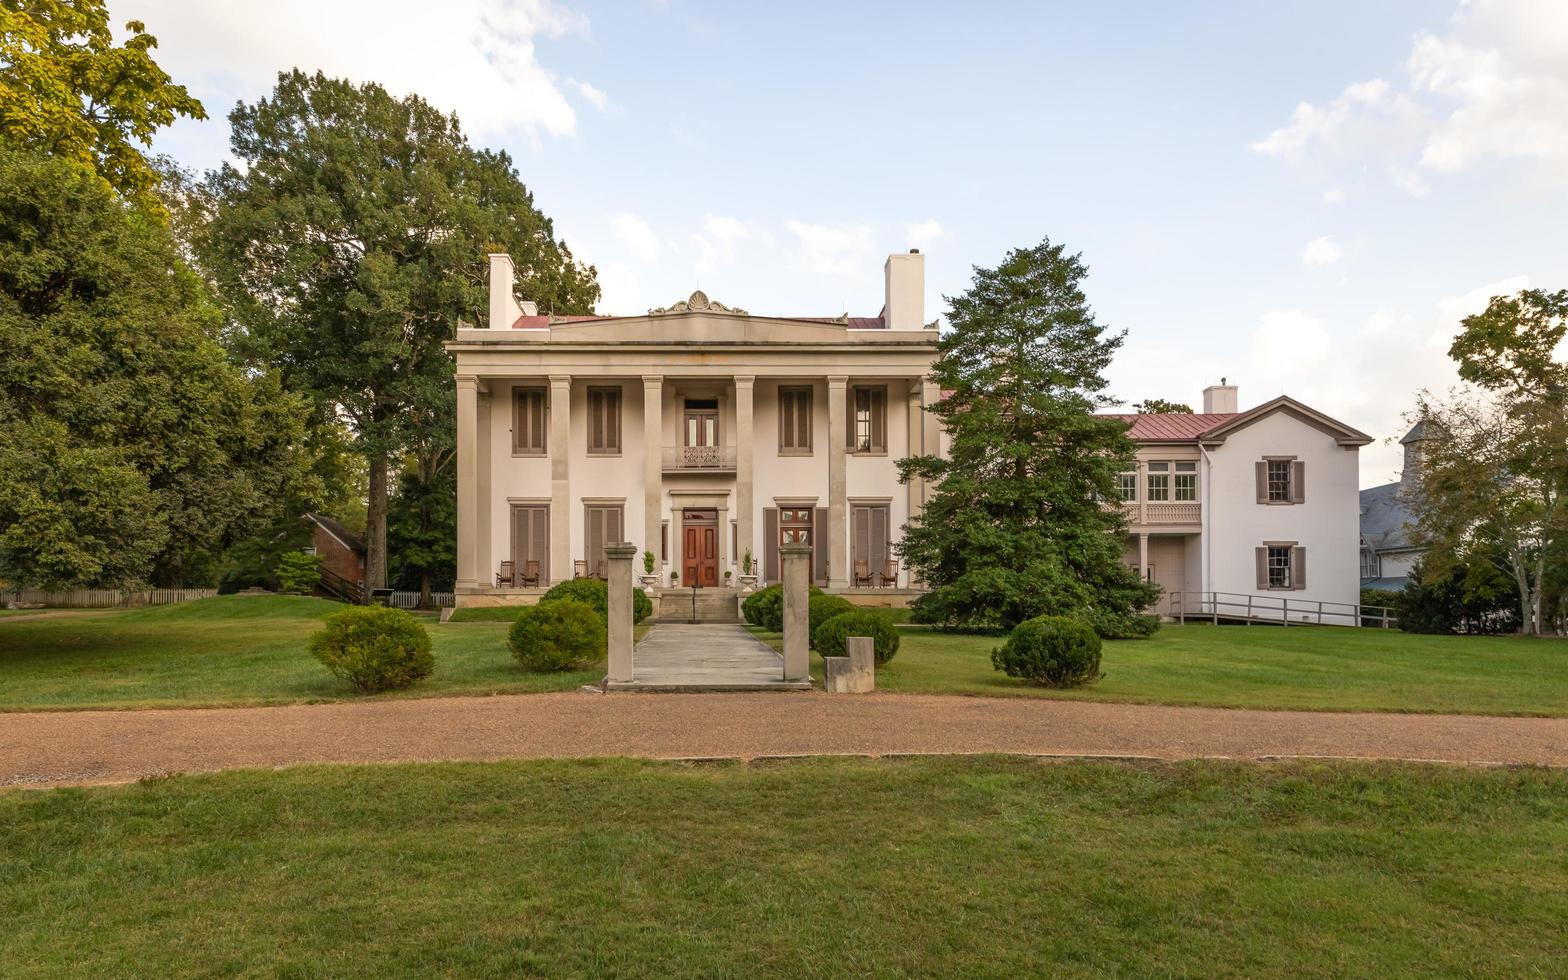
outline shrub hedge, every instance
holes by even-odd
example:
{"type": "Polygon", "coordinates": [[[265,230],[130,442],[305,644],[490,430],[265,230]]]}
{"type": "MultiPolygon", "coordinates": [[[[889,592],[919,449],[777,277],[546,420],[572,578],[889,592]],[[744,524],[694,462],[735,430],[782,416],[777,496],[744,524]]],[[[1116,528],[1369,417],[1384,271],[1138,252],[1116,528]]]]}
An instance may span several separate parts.
{"type": "MultiPolygon", "coordinates": [[[[584,577],[571,579],[552,586],[540,600],[540,604],[567,599],[575,600],[591,607],[607,622],[608,616],[608,583],[595,578],[584,577]]],[[[652,613],[652,604],[642,587],[633,587],[633,622],[639,623],[652,613]]]]}
{"type": "Polygon", "coordinates": [[[811,596],[808,601],[808,634],[822,623],[839,614],[855,611],[859,607],[839,596],[823,594],[811,596]]]}
{"type": "Polygon", "coordinates": [[[434,670],[430,636],[422,624],[408,611],[384,606],[348,607],[325,618],[324,626],[310,638],[310,653],[333,674],[364,693],[404,688],[429,675],[434,670]]]}
{"type": "Polygon", "coordinates": [[[588,668],[602,656],[607,646],[607,629],[604,616],[590,605],[573,598],[558,598],[521,609],[508,634],[508,644],[516,660],[529,671],[548,672],[588,668]]]}
{"type": "MultiPolygon", "coordinates": [[[[783,598],[782,585],[774,584],[753,593],[742,602],[742,617],[750,624],[771,632],[782,632],[783,598]]],[[[812,585],[808,590],[808,597],[815,597],[823,595],[822,589],[812,585]]]]}
{"type": "Polygon", "coordinates": [[[834,616],[817,625],[812,632],[812,647],[824,657],[846,655],[846,639],[852,636],[865,636],[873,639],[875,662],[879,665],[887,664],[899,649],[900,637],[891,617],[881,610],[855,609],[834,616]]]}
{"type": "Polygon", "coordinates": [[[994,649],[991,657],[994,668],[1014,677],[1045,686],[1066,688],[1080,686],[1099,679],[1102,647],[1101,639],[1094,629],[1077,617],[1041,616],[1019,623],[1002,646],[994,649]]]}

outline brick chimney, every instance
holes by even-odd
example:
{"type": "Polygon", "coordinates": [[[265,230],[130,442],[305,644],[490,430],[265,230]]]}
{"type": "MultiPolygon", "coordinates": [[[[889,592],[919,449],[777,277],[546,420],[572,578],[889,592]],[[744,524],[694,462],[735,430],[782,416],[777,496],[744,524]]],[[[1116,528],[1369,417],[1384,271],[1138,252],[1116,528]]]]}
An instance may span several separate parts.
{"type": "Polygon", "coordinates": [[[883,313],[887,330],[917,331],[924,328],[924,257],[916,248],[906,253],[898,253],[889,256],[885,264],[885,302],[883,313]]]}
{"type": "Polygon", "coordinates": [[[519,304],[514,293],[515,283],[515,272],[513,260],[508,253],[489,253],[489,329],[498,330],[511,328],[518,318],[526,312],[524,305],[533,308],[534,304],[519,304]]]}
{"type": "Polygon", "coordinates": [[[1202,411],[1207,414],[1234,414],[1238,412],[1238,390],[1236,386],[1227,384],[1226,379],[1222,378],[1220,384],[1207,387],[1203,391],[1203,406],[1202,411]]]}

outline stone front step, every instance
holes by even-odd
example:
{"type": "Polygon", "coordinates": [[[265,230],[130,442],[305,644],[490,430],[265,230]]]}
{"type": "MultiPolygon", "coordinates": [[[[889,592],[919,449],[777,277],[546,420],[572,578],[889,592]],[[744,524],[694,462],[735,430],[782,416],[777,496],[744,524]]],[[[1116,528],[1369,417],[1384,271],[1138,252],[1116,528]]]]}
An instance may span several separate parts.
{"type": "Polygon", "coordinates": [[[738,594],[736,589],[712,588],[697,590],[694,604],[692,591],[671,589],[661,593],[659,614],[655,621],[668,622],[690,622],[694,618],[699,622],[740,623],[737,601],[738,594]]]}

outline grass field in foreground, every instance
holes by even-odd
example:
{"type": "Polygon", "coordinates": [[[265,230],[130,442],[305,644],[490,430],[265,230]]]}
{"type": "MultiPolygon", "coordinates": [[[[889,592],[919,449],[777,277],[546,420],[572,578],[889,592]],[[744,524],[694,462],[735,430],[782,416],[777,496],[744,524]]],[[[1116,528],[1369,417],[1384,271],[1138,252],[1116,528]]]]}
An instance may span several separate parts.
{"type": "MultiPolygon", "coordinates": [[[[901,626],[901,647],[893,661],[877,670],[877,689],[897,692],[1042,697],[1259,708],[1568,716],[1568,638],[1425,636],[1392,630],[1321,627],[1218,626],[1193,624],[1164,626],[1150,639],[1105,642],[1102,663],[1103,678],[1095,684],[1073,690],[1054,690],[1026,684],[992,669],[989,652],[1005,640],[1002,636],[937,632],[925,627],[901,626]]],[[[779,634],[758,633],[766,641],[781,646],[779,634]]],[[[820,660],[813,655],[813,673],[821,677],[820,660]]]]}
{"type": "Polygon", "coordinates": [[[1258,977],[1559,975],[1568,952],[1568,772],[1365,765],[1204,763],[1138,766],[973,758],[688,765],[624,761],[321,767],[165,779],[121,788],[0,792],[0,960],[8,977],[107,975],[526,975],[575,976],[1165,975],[1258,977]]]}
{"type": "MultiPolygon", "coordinates": [[[[53,617],[0,623],[0,710],[98,707],[174,707],[282,703],[364,697],[330,675],[305,649],[310,634],[320,628],[322,617],[344,606],[324,600],[297,596],[224,596],[177,604],[99,615],[53,617]]],[[[410,689],[380,697],[423,696],[456,693],[506,693],[569,689],[603,678],[604,670],[535,675],[521,669],[506,648],[506,623],[439,624],[434,616],[425,616],[435,659],[435,673],[410,689]]]]}

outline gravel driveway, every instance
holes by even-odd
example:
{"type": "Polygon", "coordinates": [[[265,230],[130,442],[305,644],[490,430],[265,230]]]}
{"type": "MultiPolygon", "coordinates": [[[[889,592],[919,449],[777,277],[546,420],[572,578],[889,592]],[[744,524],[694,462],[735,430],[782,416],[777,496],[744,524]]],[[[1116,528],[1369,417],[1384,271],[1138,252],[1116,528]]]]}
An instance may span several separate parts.
{"type": "Polygon", "coordinates": [[[0,786],[40,786],[127,782],[151,774],[299,764],[560,757],[739,758],[817,754],[955,754],[993,752],[1078,756],[1137,756],[1163,759],[1216,758],[1337,757],[1568,766],[1568,719],[1290,712],[917,695],[831,696],[815,693],[620,695],[573,693],[444,698],[254,708],[0,713],[0,786]]]}

